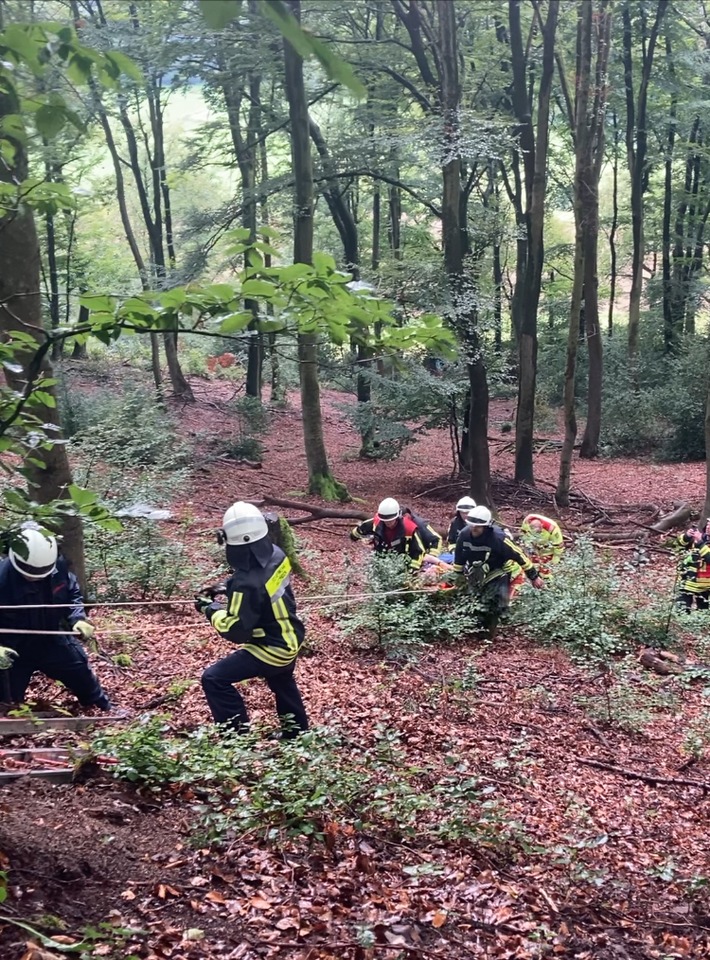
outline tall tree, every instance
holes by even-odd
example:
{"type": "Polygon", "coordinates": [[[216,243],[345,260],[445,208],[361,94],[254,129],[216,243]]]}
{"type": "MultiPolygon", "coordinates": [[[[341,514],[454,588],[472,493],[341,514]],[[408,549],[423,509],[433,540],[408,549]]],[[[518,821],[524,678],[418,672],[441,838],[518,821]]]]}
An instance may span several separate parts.
{"type": "Polygon", "coordinates": [[[644,241],[644,219],[643,198],[649,181],[648,148],[648,92],[660,26],[668,6],[668,0],[656,0],[653,22],[649,32],[647,21],[646,0],[638,0],[637,5],[630,0],[624,0],[622,9],[623,31],[623,58],[626,107],[626,148],[631,187],[632,240],[633,244],[631,285],[629,295],[628,350],[634,373],[639,342],[640,309],[643,285],[644,241]],[[637,91],[634,87],[634,63],[641,65],[637,91]],[[640,22],[638,32],[641,36],[636,36],[634,14],[635,8],[640,22]]]}
{"type": "Polygon", "coordinates": [[[604,125],[607,90],[606,76],[610,45],[611,14],[609,10],[609,0],[580,0],[577,16],[577,57],[573,122],[573,139],[575,151],[574,204],[575,222],[575,245],[574,278],[571,298],[564,386],[565,437],[563,442],[557,491],[558,502],[565,507],[569,504],[571,462],[577,431],[575,385],[583,290],[584,300],[585,331],[590,353],[588,416],[595,419],[595,427],[587,442],[597,441],[601,409],[601,354],[602,344],[598,305],[597,253],[599,228],[599,181],[604,153],[604,125]],[[597,56],[593,71],[593,52],[597,56]],[[594,362],[591,357],[598,351],[594,362]]]}
{"type": "MultiPolygon", "coordinates": [[[[292,162],[294,178],[294,263],[313,264],[313,223],[314,205],[313,178],[308,107],[303,76],[303,59],[289,41],[284,39],[285,87],[289,105],[292,162]]],[[[317,334],[298,332],[299,375],[305,449],[309,475],[309,491],[326,499],[344,499],[347,495],[345,488],[334,479],[329,467],[324,437],[318,374],[318,347],[317,334]]],[[[295,18],[300,22],[300,0],[288,0],[295,18]]]]}
{"type": "Polygon", "coordinates": [[[524,46],[520,14],[521,0],[509,0],[508,11],[512,81],[512,104],[517,123],[514,129],[517,167],[523,170],[523,195],[519,201],[519,219],[522,232],[518,240],[518,257],[512,311],[518,340],[519,362],[515,449],[515,479],[534,483],[533,450],[538,341],[537,322],[544,256],[544,231],[550,101],[554,67],[555,41],[559,11],[559,0],[548,0],[546,20],[538,23],[543,39],[542,60],[536,102],[534,106],[531,54],[531,40],[535,25],[530,26],[531,35],[524,46]]]}

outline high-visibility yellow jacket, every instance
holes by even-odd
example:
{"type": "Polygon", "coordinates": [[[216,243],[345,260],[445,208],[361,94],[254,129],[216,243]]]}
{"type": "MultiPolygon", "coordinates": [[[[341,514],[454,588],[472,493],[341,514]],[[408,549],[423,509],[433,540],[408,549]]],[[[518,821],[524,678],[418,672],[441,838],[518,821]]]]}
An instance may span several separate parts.
{"type": "Polygon", "coordinates": [[[563,535],[559,524],[555,521],[542,515],[530,514],[523,519],[520,529],[522,540],[534,563],[538,565],[543,576],[550,573],[549,567],[558,563],[564,552],[564,546],[563,535]],[[542,528],[540,531],[532,530],[532,524],[535,520],[539,522],[542,528]]]}

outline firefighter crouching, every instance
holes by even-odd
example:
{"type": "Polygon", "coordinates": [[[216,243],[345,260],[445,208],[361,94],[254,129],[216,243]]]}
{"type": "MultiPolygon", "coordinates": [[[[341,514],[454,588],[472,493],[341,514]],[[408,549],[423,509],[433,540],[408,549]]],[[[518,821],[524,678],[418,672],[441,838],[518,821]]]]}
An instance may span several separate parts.
{"type": "Polygon", "coordinates": [[[350,532],[350,538],[355,541],[371,539],[374,552],[378,554],[389,552],[405,555],[409,561],[410,568],[415,571],[421,568],[426,551],[416,522],[409,516],[403,515],[398,501],[393,498],[385,498],[379,505],[378,510],[374,517],[359,524],[350,532]]]}
{"type": "Polygon", "coordinates": [[[114,706],[90,666],[87,655],[79,639],[89,640],[95,635],[95,628],[88,622],[78,581],[59,552],[56,539],[37,529],[27,527],[18,534],[22,544],[13,545],[0,565],[0,606],[10,608],[0,610],[0,629],[18,631],[0,635],[0,644],[14,651],[11,667],[3,676],[4,687],[0,699],[18,703],[23,701],[33,674],[39,672],[67,687],[84,708],[94,708],[118,718],[127,717],[127,711],[114,706]]]}
{"type": "Polygon", "coordinates": [[[305,633],[304,625],[298,617],[290,578],[291,564],[283,551],[269,540],[266,520],[256,506],[244,502],[236,502],[224,514],[223,527],[218,533],[218,542],[225,544],[227,562],[232,569],[232,575],[226,586],[226,606],[207,596],[196,597],[195,608],[204,614],[221,637],[239,645],[240,649],[208,667],[202,675],[202,686],[215,722],[231,724],[239,733],[248,730],[248,715],[243,699],[233,684],[256,677],[264,679],[276,698],[276,710],[281,722],[283,739],[291,739],[308,729],[307,715],[294,675],[296,661],[305,633]]]}
{"type": "Polygon", "coordinates": [[[504,531],[494,526],[491,511],[483,506],[476,506],[467,514],[466,529],[459,534],[456,544],[453,569],[457,575],[466,577],[469,586],[483,608],[482,623],[492,639],[501,615],[508,609],[510,601],[510,575],[505,566],[517,563],[536,589],[543,587],[543,581],[529,557],[504,531]]]}

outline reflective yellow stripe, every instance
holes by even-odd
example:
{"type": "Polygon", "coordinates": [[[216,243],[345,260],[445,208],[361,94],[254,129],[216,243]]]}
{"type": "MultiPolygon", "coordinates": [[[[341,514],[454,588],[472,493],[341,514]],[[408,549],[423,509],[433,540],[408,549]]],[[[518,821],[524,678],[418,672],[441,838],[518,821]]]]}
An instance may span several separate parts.
{"type": "Polygon", "coordinates": [[[274,613],[280,626],[282,635],[288,649],[294,656],[298,651],[299,644],[297,636],[292,623],[290,619],[289,614],[283,599],[280,599],[274,603],[274,613]]]}
{"type": "Polygon", "coordinates": [[[242,645],[241,649],[243,649],[250,653],[258,659],[273,666],[286,666],[292,662],[295,658],[295,654],[291,654],[282,648],[270,647],[264,647],[248,643],[242,645]]]}
{"type": "Polygon", "coordinates": [[[266,589],[271,599],[278,593],[279,589],[289,575],[291,570],[291,565],[289,560],[286,556],[284,559],[266,583],[266,589]]]}
{"type": "Polygon", "coordinates": [[[219,610],[214,613],[211,618],[211,625],[220,633],[226,634],[239,620],[239,612],[243,598],[243,594],[235,592],[231,597],[229,603],[228,611],[223,610],[219,610]]]}
{"type": "Polygon", "coordinates": [[[261,628],[254,628],[252,631],[252,638],[261,638],[266,636],[265,631],[261,628]]]}

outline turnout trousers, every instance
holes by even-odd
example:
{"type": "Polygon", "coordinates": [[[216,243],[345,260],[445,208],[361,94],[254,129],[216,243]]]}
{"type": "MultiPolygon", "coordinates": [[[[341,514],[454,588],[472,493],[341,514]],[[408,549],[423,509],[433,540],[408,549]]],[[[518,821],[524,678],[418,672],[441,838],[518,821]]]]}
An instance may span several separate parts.
{"type": "Polygon", "coordinates": [[[72,692],[83,707],[96,706],[104,711],[110,708],[110,701],[89,664],[88,657],[81,643],[71,635],[60,637],[35,638],[6,643],[18,653],[9,670],[4,671],[6,680],[0,689],[0,699],[6,699],[9,693],[11,702],[23,702],[27,688],[34,673],[39,672],[54,680],[59,681],[72,692]]]}
{"type": "Polygon", "coordinates": [[[284,738],[290,739],[308,729],[308,721],[304,705],[294,676],[295,660],[285,667],[277,667],[263,662],[246,650],[239,650],[214,663],[203,672],[201,683],[215,723],[229,723],[237,730],[246,731],[249,721],[244,699],[233,685],[248,679],[263,678],[275,696],[277,713],[281,722],[284,738]]]}

